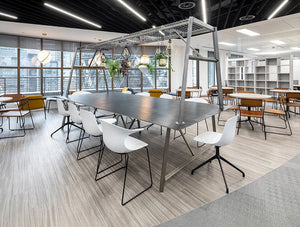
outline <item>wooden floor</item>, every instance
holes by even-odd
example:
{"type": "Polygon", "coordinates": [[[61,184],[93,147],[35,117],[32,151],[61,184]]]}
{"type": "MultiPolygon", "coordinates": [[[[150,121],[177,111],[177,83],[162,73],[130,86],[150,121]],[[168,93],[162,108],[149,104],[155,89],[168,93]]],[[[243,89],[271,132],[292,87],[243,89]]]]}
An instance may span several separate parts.
{"type": "MultiPolygon", "coordinates": [[[[76,143],[66,144],[64,140],[65,136],[60,130],[52,139],[49,134],[60,126],[61,118],[54,109],[44,121],[42,113],[34,112],[34,119],[37,128],[27,132],[26,138],[6,139],[0,140],[0,226],[108,226],[153,226],[185,213],[216,199],[222,196],[226,196],[225,189],[218,163],[215,161],[199,169],[194,175],[190,175],[191,169],[211,156],[214,152],[213,147],[209,152],[205,152],[188,167],[167,181],[164,194],[158,191],[164,136],[160,136],[160,129],[157,125],[136,136],[150,144],[150,154],[152,165],[154,184],[151,189],[125,206],[120,205],[122,185],[124,172],[120,171],[97,182],[94,181],[97,158],[96,154],[80,161],[76,161],[76,143]]],[[[227,165],[223,164],[230,191],[233,191],[255,180],[283,164],[300,152],[300,116],[291,115],[291,121],[293,136],[268,135],[266,142],[258,124],[253,132],[248,125],[243,124],[239,134],[231,145],[221,149],[223,156],[244,170],[247,176],[243,178],[239,172],[227,165]]],[[[146,156],[143,150],[130,155],[127,197],[147,186],[146,156]]],[[[169,171],[191,157],[181,138],[171,142],[169,171]]],[[[202,149],[197,149],[192,139],[195,134],[195,126],[187,129],[187,139],[197,153],[202,149]]],[[[104,162],[109,164],[120,157],[106,151],[104,162]]],[[[97,139],[86,139],[85,145],[97,144],[97,139]]],[[[280,122],[277,117],[267,117],[267,124],[273,121],[280,122]]],[[[223,114],[223,119],[232,116],[233,112],[223,114]]],[[[200,131],[205,131],[204,123],[200,122],[200,131]]],[[[72,134],[75,139],[78,132],[74,129],[72,134]]],[[[222,127],[217,127],[220,132],[222,127]]]]}

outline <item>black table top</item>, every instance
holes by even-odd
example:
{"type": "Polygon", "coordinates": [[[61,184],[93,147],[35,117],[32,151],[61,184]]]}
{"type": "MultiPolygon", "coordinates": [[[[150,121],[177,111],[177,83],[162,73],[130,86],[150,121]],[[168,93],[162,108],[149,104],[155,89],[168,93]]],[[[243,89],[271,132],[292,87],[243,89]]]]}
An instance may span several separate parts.
{"type": "Polygon", "coordinates": [[[167,99],[152,97],[139,96],[114,92],[108,94],[104,93],[84,94],[72,97],[72,96],[69,97],[70,101],[94,107],[95,108],[112,112],[155,124],[176,130],[185,128],[214,115],[219,113],[219,109],[217,105],[211,104],[196,103],[190,102],[185,102],[184,115],[184,125],[177,125],[175,121],[178,121],[180,106],[180,101],[178,100],[167,99]]]}

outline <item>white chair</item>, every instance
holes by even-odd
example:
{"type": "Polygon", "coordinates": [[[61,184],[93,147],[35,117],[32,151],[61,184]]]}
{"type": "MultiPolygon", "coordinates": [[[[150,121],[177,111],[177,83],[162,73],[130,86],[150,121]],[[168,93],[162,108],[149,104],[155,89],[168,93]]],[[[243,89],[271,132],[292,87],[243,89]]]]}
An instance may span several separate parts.
{"type": "Polygon", "coordinates": [[[66,118],[67,121],[60,127],[51,134],[51,137],[57,132],[62,129],[66,126],[67,126],[67,136],[66,141],[67,143],[70,142],[69,139],[70,129],[71,123],[70,119],[70,115],[69,111],[66,110],[63,102],[61,99],[57,99],[57,103],[58,111],[59,115],[61,115],[66,118]]]}
{"type": "Polygon", "coordinates": [[[136,93],[135,95],[140,96],[150,96],[150,93],[146,92],[138,92],[140,93],[136,93]]]}
{"type": "MultiPolygon", "coordinates": [[[[95,116],[92,112],[85,110],[81,109],[79,113],[82,120],[83,132],[81,135],[80,140],[77,151],[77,160],[80,160],[91,155],[96,153],[101,150],[102,144],[103,144],[102,137],[103,133],[102,132],[102,125],[98,123],[95,116]],[[86,133],[91,136],[100,138],[100,145],[95,146],[87,148],[83,150],[81,150],[83,141],[85,134],[86,133]],[[97,147],[101,147],[97,151],[93,152],[82,157],[80,157],[80,153],[84,152],[85,151],[90,150],[97,147]]],[[[112,118],[108,119],[102,119],[109,122],[114,123],[116,122],[116,119],[112,118]]]]}
{"type": "Polygon", "coordinates": [[[142,141],[132,137],[130,135],[136,132],[142,131],[144,129],[137,129],[131,130],[123,128],[105,121],[101,120],[101,123],[103,127],[103,140],[106,147],[111,151],[121,155],[121,161],[118,162],[108,167],[103,170],[99,171],[101,162],[103,155],[104,149],[100,150],[99,156],[96,175],[95,179],[96,181],[105,177],[121,169],[125,168],[125,173],[122,194],[121,204],[124,205],[131,201],[152,187],[152,177],[150,159],[149,155],[148,144],[142,141]],[[141,149],[145,147],[148,161],[149,172],[150,178],[150,185],[145,189],[125,202],[124,201],[124,197],[126,182],[129,158],[129,153],[141,149]],[[97,179],[97,175],[121,162],[122,162],[122,158],[123,154],[125,157],[125,166],[119,168],[97,179]]]}
{"type": "Polygon", "coordinates": [[[234,168],[241,172],[243,177],[245,177],[245,173],[237,167],[228,161],[220,155],[219,151],[220,147],[228,145],[233,142],[235,135],[238,116],[234,116],[226,121],[223,133],[213,132],[206,132],[195,137],[194,140],[200,142],[207,144],[215,145],[216,150],[216,154],[212,157],[203,163],[194,168],[191,172],[191,174],[194,174],[194,171],[211,161],[215,159],[217,159],[219,163],[226,189],[226,193],[229,193],[229,190],[227,184],[222,166],[221,161],[222,160],[227,163],[234,168]]]}
{"type": "Polygon", "coordinates": [[[174,97],[174,96],[167,94],[164,94],[160,95],[160,98],[169,99],[173,99],[174,97]]]}

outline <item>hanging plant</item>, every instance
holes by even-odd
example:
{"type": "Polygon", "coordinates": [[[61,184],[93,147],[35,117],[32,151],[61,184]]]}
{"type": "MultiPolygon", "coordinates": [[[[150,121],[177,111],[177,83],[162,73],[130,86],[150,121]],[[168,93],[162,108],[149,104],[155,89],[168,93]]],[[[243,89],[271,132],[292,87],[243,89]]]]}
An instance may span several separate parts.
{"type": "Polygon", "coordinates": [[[100,63],[101,61],[100,66],[101,68],[105,68],[106,66],[107,59],[106,59],[104,54],[102,54],[101,56],[101,60],[100,63]]]}
{"type": "Polygon", "coordinates": [[[108,65],[108,69],[111,77],[113,78],[117,75],[119,78],[120,76],[120,59],[115,60],[111,59],[107,59],[108,65]]]}
{"type": "Polygon", "coordinates": [[[159,60],[159,66],[165,67],[167,64],[167,62],[168,56],[166,55],[162,52],[159,53],[154,57],[155,61],[159,60]]]}
{"type": "Polygon", "coordinates": [[[121,68],[120,70],[123,76],[127,76],[128,74],[128,70],[131,66],[131,64],[129,60],[127,59],[129,58],[126,58],[122,60],[121,63],[121,68]]]}
{"type": "Polygon", "coordinates": [[[140,63],[137,65],[137,69],[138,67],[142,73],[146,73],[148,70],[151,75],[152,75],[155,69],[155,67],[152,61],[150,64],[146,64],[140,63]]]}

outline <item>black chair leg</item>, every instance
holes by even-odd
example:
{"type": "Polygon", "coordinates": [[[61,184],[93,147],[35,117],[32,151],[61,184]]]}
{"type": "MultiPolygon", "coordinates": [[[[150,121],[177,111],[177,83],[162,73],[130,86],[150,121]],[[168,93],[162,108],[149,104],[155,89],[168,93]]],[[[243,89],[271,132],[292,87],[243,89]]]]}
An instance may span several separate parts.
{"type": "Polygon", "coordinates": [[[220,157],[221,161],[222,160],[237,170],[242,173],[242,176],[245,177],[245,173],[240,169],[227,160],[221,156],[220,157]]]}
{"type": "Polygon", "coordinates": [[[226,192],[228,195],[229,191],[226,180],[224,172],[222,166],[219,156],[217,159],[219,163],[221,171],[225,185],[226,189],[226,192]]]}
{"type": "Polygon", "coordinates": [[[149,171],[150,181],[150,185],[139,193],[134,196],[125,202],[124,201],[124,197],[126,184],[126,180],[128,167],[129,155],[127,154],[125,154],[125,173],[123,187],[122,193],[122,197],[121,202],[122,206],[126,205],[128,203],[139,196],[140,195],[152,187],[153,182],[152,177],[151,167],[150,160],[149,151],[147,147],[145,147],[147,155],[149,171]]]}

